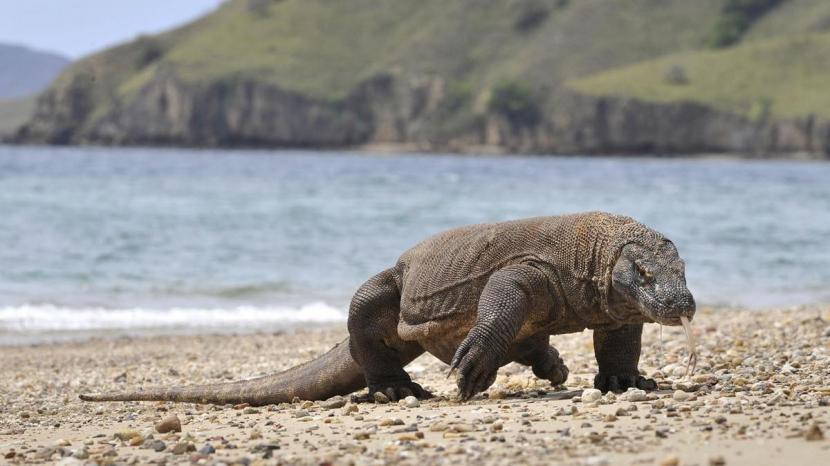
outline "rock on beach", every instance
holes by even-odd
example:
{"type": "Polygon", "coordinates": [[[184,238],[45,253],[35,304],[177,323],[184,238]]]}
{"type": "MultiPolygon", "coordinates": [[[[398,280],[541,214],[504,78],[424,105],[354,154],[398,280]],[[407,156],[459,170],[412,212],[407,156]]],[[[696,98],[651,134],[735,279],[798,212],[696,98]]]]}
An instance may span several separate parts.
{"type": "Polygon", "coordinates": [[[177,432],[182,432],[182,427],[181,422],[177,415],[173,414],[165,418],[156,424],[155,427],[156,431],[160,433],[177,432]]]}

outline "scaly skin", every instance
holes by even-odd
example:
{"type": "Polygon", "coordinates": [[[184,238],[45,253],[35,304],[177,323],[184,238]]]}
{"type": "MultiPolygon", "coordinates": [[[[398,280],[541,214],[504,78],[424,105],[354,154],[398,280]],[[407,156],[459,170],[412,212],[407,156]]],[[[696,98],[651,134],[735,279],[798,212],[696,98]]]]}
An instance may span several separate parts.
{"type": "Polygon", "coordinates": [[[599,367],[594,386],[604,391],[632,388],[655,389],[657,384],[640,376],[638,367],[643,322],[679,325],[681,316],[692,318],[695,311],[694,299],[685,284],[684,265],[673,244],[660,234],[627,217],[595,212],[462,227],[433,236],[403,254],[395,266],[376,275],[359,288],[351,302],[348,321],[349,339],[317,359],[278,374],[247,381],[201,386],[150,389],[145,391],[81,395],[86,401],[163,400],[202,403],[244,403],[260,405],[291,401],[295,397],[314,400],[347,394],[368,385],[370,396],[381,392],[394,401],[410,395],[425,399],[432,395],[412,380],[403,368],[426,350],[456,370],[460,398],[467,399],[491,386],[500,367],[512,361],[530,366],[537,376],[559,386],[567,379],[568,370],[556,349],[549,345],[549,336],[593,329],[595,354],[599,367]]]}

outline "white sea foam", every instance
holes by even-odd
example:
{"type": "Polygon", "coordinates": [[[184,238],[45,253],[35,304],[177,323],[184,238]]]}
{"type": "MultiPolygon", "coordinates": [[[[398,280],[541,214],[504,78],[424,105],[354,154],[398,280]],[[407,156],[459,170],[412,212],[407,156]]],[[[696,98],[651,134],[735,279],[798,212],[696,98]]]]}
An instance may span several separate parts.
{"type": "Polygon", "coordinates": [[[83,308],[70,308],[47,305],[28,305],[0,308],[0,344],[15,344],[74,339],[81,339],[102,335],[155,335],[265,331],[294,327],[310,324],[315,325],[345,321],[346,312],[320,301],[296,307],[256,307],[242,306],[234,308],[181,308],[159,309],[139,308],[125,309],[83,308]]]}

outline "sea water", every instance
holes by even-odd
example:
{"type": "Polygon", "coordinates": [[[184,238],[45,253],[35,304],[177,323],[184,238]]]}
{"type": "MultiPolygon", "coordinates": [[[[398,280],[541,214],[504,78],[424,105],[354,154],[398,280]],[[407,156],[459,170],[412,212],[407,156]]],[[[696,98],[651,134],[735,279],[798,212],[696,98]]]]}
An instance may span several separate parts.
{"type": "Polygon", "coordinates": [[[600,209],[632,216],[672,238],[687,263],[688,284],[700,304],[759,308],[830,303],[830,164],[820,162],[612,157],[369,155],[347,152],[28,147],[0,146],[0,345],[110,334],[186,333],[270,330],[344,320],[350,295],[368,277],[394,264],[399,254],[427,236],[458,225],[600,209]]]}

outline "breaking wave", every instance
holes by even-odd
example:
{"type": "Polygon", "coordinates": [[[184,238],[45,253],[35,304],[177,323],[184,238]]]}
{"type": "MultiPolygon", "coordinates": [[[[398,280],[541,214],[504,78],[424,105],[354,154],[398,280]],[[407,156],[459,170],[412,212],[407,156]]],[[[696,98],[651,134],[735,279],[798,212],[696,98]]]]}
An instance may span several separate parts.
{"type": "Polygon", "coordinates": [[[96,336],[200,334],[209,333],[230,333],[260,331],[272,331],[300,326],[343,322],[346,318],[346,312],[323,302],[314,302],[296,307],[285,306],[263,307],[241,306],[233,308],[182,308],[178,307],[165,309],[136,308],[124,309],[86,308],[72,308],[49,305],[28,305],[0,308],[0,344],[22,344],[83,339],[96,336]]]}

